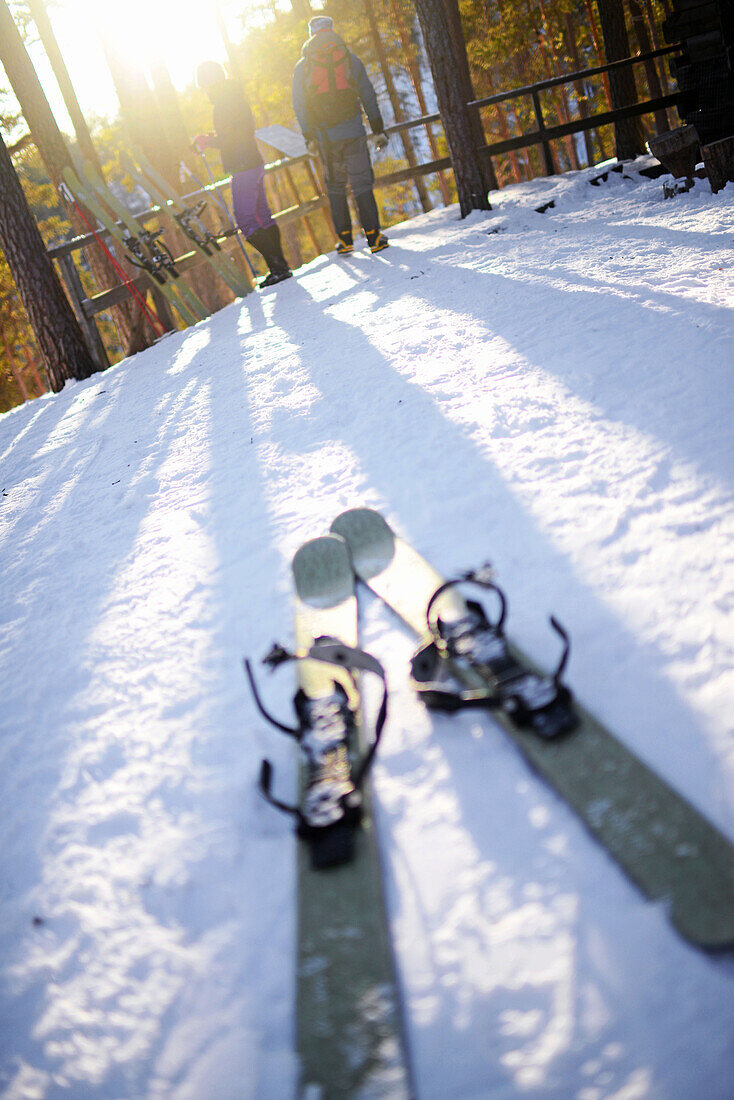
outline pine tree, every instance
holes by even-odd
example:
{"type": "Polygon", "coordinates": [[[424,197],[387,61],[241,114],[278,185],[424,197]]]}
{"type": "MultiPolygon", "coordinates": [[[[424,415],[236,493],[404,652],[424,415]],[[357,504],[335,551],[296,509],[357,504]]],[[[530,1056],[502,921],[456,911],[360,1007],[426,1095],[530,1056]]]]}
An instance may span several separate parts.
{"type": "Polygon", "coordinates": [[[0,243],[34,331],[53,391],[61,390],[66,380],[86,378],[96,372],[97,368],[87,348],[80,328],[47,253],[37,225],[28,205],[5,144],[0,136],[0,243]]]}
{"type": "Polygon", "coordinates": [[[455,0],[414,0],[433,77],[437,100],[448,144],[458,193],[461,216],[465,216],[475,209],[491,209],[487,192],[496,185],[490,168],[477,151],[477,129],[467,104],[472,95],[465,49],[459,46],[455,19],[458,13],[455,0]]]}
{"type": "MultiPolygon", "coordinates": [[[[65,167],[72,166],[70,154],[23,42],[21,35],[5,0],[0,0],[0,58],[30,131],[31,137],[39,152],[53,187],[58,190],[65,167]]],[[[129,352],[140,350],[149,343],[138,318],[132,323],[129,313],[123,313],[119,320],[122,339],[127,343],[129,352]]],[[[100,287],[114,286],[118,280],[105,258],[100,255],[96,247],[89,247],[88,256],[90,266],[100,287]]],[[[79,235],[87,232],[87,226],[73,207],[66,206],[66,211],[70,224],[79,235]]]]}
{"type": "MultiPolygon", "coordinates": [[[[607,63],[629,57],[631,53],[625,20],[625,14],[622,0],[596,0],[600,17],[604,47],[607,63]]],[[[645,151],[644,136],[639,118],[623,119],[615,124],[616,153],[619,160],[630,159],[645,151]]],[[[633,71],[629,68],[609,72],[609,83],[613,109],[633,104],[638,100],[633,71]]]]}

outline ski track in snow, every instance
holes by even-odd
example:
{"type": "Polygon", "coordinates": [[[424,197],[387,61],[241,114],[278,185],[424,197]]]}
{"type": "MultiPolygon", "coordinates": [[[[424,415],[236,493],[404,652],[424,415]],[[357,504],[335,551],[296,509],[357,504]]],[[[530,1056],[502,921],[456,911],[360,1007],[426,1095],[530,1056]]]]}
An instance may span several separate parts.
{"type": "MultiPolygon", "coordinates": [[[[706,182],[666,203],[660,182],[614,174],[595,189],[584,172],[507,188],[491,211],[460,222],[454,208],[393,227],[389,252],[317,259],[276,291],[252,296],[111,370],[0,417],[0,664],[4,693],[0,733],[0,960],[0,1095],[4,1099],[279,1100],[293,1092],[294,844],[289,823],[261,801],[254,790],[262,756],[273,760],[279,792],[292,792],[297,768],[291,743],[264,726],[247,691],[239,660],[291,639],[290,557],[346,507],[373,506],[446,574],[491,558],[508,593],[512,636],[548,667],[557,659],[547,615],[555,612],[573,636],[569,683],[593,712],[734,838],[734,601],[732,233],[734,184],[712,197],[706,182]]],[[[729,1100],[732,1094],[734,968],[730,958],[705,956],[677,938],[660,907],[645,902],[486,715],[428,716],[413,697],[405,678],[413,641],[381,604],[361,593],[363,643],[385,663],[392,691],[390,716],[375,774],[388,892],[419,1095],[428,1099],[729,1100]]],[[[284,671],[262,685],[273,711],[287,716],[291,681],[284,671]]]]}

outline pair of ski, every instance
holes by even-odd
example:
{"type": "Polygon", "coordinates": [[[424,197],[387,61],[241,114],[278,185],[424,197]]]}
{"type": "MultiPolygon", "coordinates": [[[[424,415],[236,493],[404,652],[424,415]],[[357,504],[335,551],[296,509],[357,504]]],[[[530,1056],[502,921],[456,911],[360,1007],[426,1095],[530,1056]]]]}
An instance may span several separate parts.
{"type": "Polygon", "coordinates": [[[74,169],[68,166],[62,171],[63,182],[67,190],[66,197],[73,202],[75,197],[84,204],[93,216],[126,251],[130,263],[145,272],[156,284],[161,292],[186,325],[192,325],[208,316],[208,310],[195,292],[181,279],[172,255],[161,240],[162,230],[150,231],[141,226],[134,216],[104,183],[89,164],[85,163],[74,169]],[[115,216],[108,213],[109,208],[115,216]]]}
{"type": "Polygon", "coordinates": [[[172,192],[169,184],[140,150],[135,149],[135,161],[127,152],[122,152],[122,165],[130,177],[146,191],[162,212],[168,216],[183,232],[196,250],[203,255],[213,270],[237,297],[243,297],[254,289],[254,282],[244,274],[233,260],[222,248],[219,238],[223,235],[231,235],[232,230],[228,228],[225,233],[213,234],[202,218],[207,203],[201,198],[195,203],[187,205],[185,199],[172,192]]]}
{"type": "MultiPolygon", "coordinates": [[[[139,224],[134,216],[100,178],[89,163],[77,166],[77,170],[67,167],[63,174],[64,185],[85,205],[98,221],[127,251],[129,262],[148,273],[187,326],[208,317],[209,312],[203,302],[180,276],[171,252],[162,241],[162,229],[148,230],[139,224]],[[105,206],[114,212],[117,220],[109,215],[105,206]]],[[[210,231],[202,219],[205,205],[203,201],[188,207],[179,196],[167,194],[169,189],[165,180],[139,151],[136,156],[143,169],[139,171],[130,157],[123,153],[123,163],[127,172],[157,203],[161,212],[169,216],[216,273],[239,298],[253,290],[253,285],[221,248],[218,237],[210,231]]]]}
{"type": "Polygon", "coordinates": [[[414,684],[427,705],[450,710],[465,706],[487,706],[535,770],[559,793],[647,898],[665,903],[673,926],[691,943],[711,950],[734,946],[734,845],[573,699],[562,678],[569,652],[568,638],[557,620],[550,621],[564,644],[556,673],[543,676],[505,636],[506,599],[485,568],[447,582],[373,510],[360,508],[343,513],[333,522],[330,534],[305,543],[294,557],[296,652],[275,647],[265,660],[272,667],[293,659],[297,666],[296,726],[274,723],[299,742],[303,758],[301,799],[292,807],[274,798],[270,764],[263,762],[260,788],[271,802],[294,816],[304,843],[299,846],[299,966],[297,1023],[303,1094],[318,1085],[321,1096],[410,1095],[411,1086],[392,950],[384,907],[378,849],[369,808],[368,772],[386,715],[386,689],[371,741],[366,740],[359,706],[358,673],[367,669],[385,679],[380,664],[359,650],[355,580],[363,583],[399,615],[422,641],[411,665],[414,684]],[[500,611],[492,619],[481,602],[465,599],[458,587],[468,583],[490,592],[500,611]]]}

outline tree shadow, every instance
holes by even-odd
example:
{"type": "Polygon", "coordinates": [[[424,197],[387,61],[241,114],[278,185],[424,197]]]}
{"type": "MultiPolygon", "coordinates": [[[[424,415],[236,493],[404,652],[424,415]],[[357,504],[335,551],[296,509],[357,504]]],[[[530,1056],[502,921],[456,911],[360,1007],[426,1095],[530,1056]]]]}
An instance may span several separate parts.
{"type": "MultiPolygon", "coordinates": [[[[460,302],[444,276],[456,274],[456,243],[452,242],[409,256],[425,267],[419,278],[412,277],[407,291],[439,310],[473,318],[489,334],[501,337],[533,366],[557,378],[574,394],[617,423],[625,423],[671,447],[676,458],[687,459],[705,476],[714,476],[724,485],[730,484],[734,460],[734,441],[720,406],[712,407],[710,394],[715,393],[729,409],[732,395],[730,372],[734,349],[731,309],[632,284],[616,285],[611,281],[570,272],[567,278],[554,266],[552,280],[566,284],[549,286],[537,269],[519,263],[515,277],[468,265],[462,273],[474,283],[471,291],[463,284],[460,302]],[[648,365],[665,379],[665,384],[641,385],[648,365]],[[712,448],[708,437],[715,430],[721,445],[712,448]],[[644,347],[639,344],[639,332],[646,334],[644,347]],[[707,440],[704,453],[698,444],[702,437],[707,440]],[[685,361],[680,349],[691,349],[685,361]]],[[[401,259],[399,240],[371,274],[375,290],[395,294],[392,266],[401,259]]],[[[492,249],[476,237],[467,237],[466,254],[470,261],[492,249]]],[[[491,250],[487,255],[487,265],[492,263],[491,250]]]]}
{"type": "MultiPolygon", "coordinates": [[[[55,396],[51,407],[35,414],[15,443],[21,461],[6,469],[17,478],[38,466],[45,474],[6,542],[3,588],[13,598],[3,617],[15,649],[4,657],[3,770],[3,951],[7,993],[3,1002],[4,1080],[29,1071],[41,1097],[60,1095],[54,1080],[73,1081],[89,1095],[141,1095],[159,1072],[180,1081],[209,1065],[209,1080],[222,1080],[211,1050],[223,1052],[226,1029],[235,1072],[246,1073],[246,1052],[260,1033],[259,1063],[287,1093],[292,1077],[290,1048],[282,1049],[285,1025],[282,987],[270,1005],[252,1004],[240,1012],[244,988],[282,947],[287,931],[268,937],[277,916],[291,909],[290,838],[265,822],[259,844],[250,844],[257,762],[232,732],[246,729],[241,664],[243,607],[232,599],[232,570],[261,543],[266,524],[253,448],[246,469],[247,515],[227,448],[234,420],[228,384],[212,370],[229,362],[232,323],[248,332],[267,323],[256,298],[112,371],[55,396]],[[225,980],[232,960],[223,931],[229,919],[243,945],[235,990],[225,980]],[[206,962],[222,981],[194,980],[206,962]],[[196,1037],[178,1043],[192,1018],[196,1037]],[[59,462],[49,464],[49,449],[58,447],[59,462]],[[110,1057],[110,1041],[123,1055],[110,1057]]],[[[240,434],[253,435],[243,393],[240,434]]],[[[271,575],[267,563],[257,560],[259,578],[271,575]]]]}

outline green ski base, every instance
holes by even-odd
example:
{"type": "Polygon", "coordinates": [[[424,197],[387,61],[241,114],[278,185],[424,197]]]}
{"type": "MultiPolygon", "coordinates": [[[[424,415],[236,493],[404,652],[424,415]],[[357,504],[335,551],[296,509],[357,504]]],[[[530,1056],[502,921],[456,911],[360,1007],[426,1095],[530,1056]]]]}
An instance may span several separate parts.
{"type": "MultiPolygon", "coordinates": [[[[95,193],[91,187],[86,187],[82,184],[74,170],[67,166],[63,171],[62,176],[64,182],[70,190],[89,210],[103,227],[108,230],[111,236],[127,249],[126,232],[106,211],[96,197],[95,193]]],[[[148,273],[151,283],[157,286],[171,304],[175,308],[186,325],[194,324],[199,320],[177,293],[175,288],[167,281],[162,282],[154,281],[153,276],[148,273]]]]}
{"type": "MultiPolygon", "coordinates": [[[[367,782],[363,791],[364,819],[357,834],[355,856],[351,862],[324,870],[313,870],[307,844],[298,844],[298,915],[297,1046],[300,1063],[299,1096],[307,1100],[345,1100],[359,1096],[399,1100],[412,1096],[393,954],[385,908],[380,861],[367,782]]],[[[308,648],[319,635],[335,636],[350,646],[357,646],[357,608],[352,569],[344,541],[331,535],[305,543],[292,560],[296,595],[296,636],[299,649],[308,648]]],[[[298,684],[311,696],[331,693],[333,680],[342,684],[355,707],[360,738],[358,687],[344,668],[307,660],[297,662],[298,684]]]]}
{"type": "MultiPolygon", "coordinates": [[[[576,702],[579,727],[554,740],[543,740],[528,730],[519,729],[498,711],[491,712],[518,746],[532,767],[559,793],[647,898],[666,903],[672,924],[683,937],[695,945],[709,949],[731,948],[734,943],[734,845],[695,809],[576,702]]],[[[427,633],[425,614],[429,599],[443,580],[432,566],[393,532],[379,512],[361,508],[342,513],[330,528],[347,542],[356,577],[392,608],[420,637],[427,633]]],[[[462,614],[462,599],[452,590],[439,611],[445,617],[462,614]]],[[[476,674],[453,670],[470,687],[479,686],[476,674]]],[[[532,665],[517,649],[513,650],[524,663],[532,665]]]]}
{"type": "MultiPolygon", "coordinates": [[[[135,158],[140,166],[139,169],[130,155],[123,151],[122,158],[123,168],[133,180],[146,190],[152,199],[169,218],[175,221],[175,215],[185,213],[186,206],[181,197],[171,191],[170,186],[140,150],[135,150],[135,158]]],[[[226,252],[211,245],[205,248],[198,242],[187,235],[194,249],[202,254],[215,272],[238,297],[243,297],[254,290],[254,284],[245,277],[226,252]]]]}
{"type": "MultiPolygon", "coordinates": [[[[135,236],[140,234],[141,228],[134,216],[115,195],[111,188],[106,187],[89,162],[85,162],[82,167],[84,178],[100,200],[107,203],[130,233],[135,236]]],[[[168,287],[176,292],[199,321],[209,316],[209,312],[203,302],[181,277],[164,269],[160,273],[165,276],[165,282],[161,284],[162,289],[168,287]]]]}

